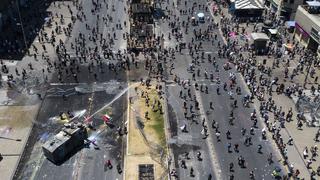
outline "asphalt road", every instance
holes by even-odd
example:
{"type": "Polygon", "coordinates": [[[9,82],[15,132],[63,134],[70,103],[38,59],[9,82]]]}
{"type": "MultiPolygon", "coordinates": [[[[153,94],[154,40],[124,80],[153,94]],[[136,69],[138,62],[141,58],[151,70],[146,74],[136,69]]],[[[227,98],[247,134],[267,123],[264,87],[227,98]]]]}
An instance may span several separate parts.
{"type": "MultiPolygon", "coordinates": [[[[229,163],[234,162],[234,172],[232,172],[236,179],[249,179],[249,172],[254,171],[256,179],[272,179],[271,174],[275,166],[281,166],[274,155],[274,164],[268,165],[267,158],[270,153],[278,154],[274,149],[271,143],[272,139],[262,140],[261,135],[262,123],[258,122],[258,128],[255,129],[255,135],[252,136],[252,144],[248,147],[244,145],[245,136],[241,136],[241,128],[246,128],[248,133],[252,124],[249,113],[253,112],[253,107],[249,108],[242,107],[241,98],[247,93],[245,84],[240,75],[233,69],[226,71],[223,68],[223,64],[228,60],[218,57],[217,40],[213,46],[210,41],[203,40],[202,45],[203,47],[200,52],[205,52],[206,59],[197,66],[195,72],[197,75],[197,69],[201,69],[201,77],[196,76],[196,81],[192,81],[190,86],[182,91],[186,94],[189,87],[191,91],[191,97],[196,96],[200,104],[200,111],[196,111],[198,124],[185,118],[183,112],[183,100],[179,97],[179,93],[182,87],[172,81],[173,75],[168,75],[167,88],[168,103],[171,107],[169,113],[170,124],[173,128],[171,130],[173,135],[172,141],[178,143],[172,147],[175,155],[176,165],[180,166],[180,159],[183,159],[183,153],[188,151],[191,155],[191,159],[186,161],[187,169],[178,168],[179,176],[182,179],[207,179],[210,174],[215,175],[215,179],[228,179],[231,173],[229,170],[229,163]],[[223,83],[229,81],[229,73],[236,73],[237,81],[237,85],[241,87],[242,94],[237,96],[233,89],[234,97],[238,102],[239,107],[234,110],[235,125],[231,126],[228,121],[231,108],[231,101],[227,91],[223,91],[223,83]],[[204,70],[209,72],[213,71],[214,77],[220,76],[221,84],[214,83],[204,78],[204,70]],[[216,141],[215,132],[211,127],[212,119],[219,123],[219,129],[221,133],[221,142],[216,141]],[[203,139],[201,122],[204,117],[206,119],[209,129],[209,138],[203,139]],[[219,72],[215,71],[213,65],[207,61],[207,53],[215,57],[219,66],[219,72]],[[206,85],[209,90],[208,94],[195,89],[195,83],[206,85]],[[232,147],[232,152],[227,151],[227,143],[235,144],[239,144],[239,153],[235,152],[232,147]],[[237,158],[241,155],[246,161],[246,168],[239,168],[237,158]],[[194,155],[199,151],[203,154],[204,160],[199,162],[194,155]],[[188,128],[189,133],[183,133],[180,128],[186,123],[188,128]],[[189,173],[192,166],[195,171],[195,177],[190,177],[189,173]],[[229,129],[232,139],[226,139],[226,133],[229,129]],[[263,153],[257,153],[258,148],[258,144],[261,144],[263,153]],[[214,110],[210,109],[209,103],[213,101],[214,110]],[[221,94],[217,96],[216,89],[219,86],[221,94]]],[[[182,79],[192,79],[192,73],[188,72],[187,68],[193,59],[185,49],[181,54],[177,52],[174,61],[174,69],[172,72],[182,79]]],[[[202,29],[203,32],[207,27],[208,21],[198,26],[193,26],[189,28],[189,34],[186,34],[182,31],[184,37],[182,41],[188,43],[194,38],[192,31],[202,29]]],[[[188,1],[188,7],[182,6],[173,9],[180,21],[187,21],[187,15],[181,15],[179,11],[190,7],[194,1],[188,1]]],[[[171,30],[166,23],[161,23],[160,30],[163,34],[168,34],[171,30]]],[[[211,14],[203,9],[196,8],[196,13],[202,12],[207,16],[211,17],[211,14]]],[[[222,44],[222,38],[216,28],[213,33],[218,35],[218,39],[222,44]]],[[[175,43],[172,41],[165,43],[174,47],[175,43]]],[[[194,101],[188,101],[187,106],[194,105],[194,101]]],[[[206,4],[206,1],[197,1],[197,4],[206,4]]],[[[198,44],[200,41],[195,40],[194,44],[198,44]]],[[[169,5],[169,9],[173,6],[169,5]]]]}
{"type": "MultiPolygon", "coordinates": [[[[43,102],[42,106],[31,135],[29,139],[24,158],[22,160],[15,177],[17,179],[74,179],[91,179],[91,177],[95,177],[99,179],[103,179],[106,177],[114,177],[114,179],[121,178],[121,174],[116,173],[115,169],[108,171],[104,171],[104,161],[108,159],[115,163],[116,161],[121,162],[122,154],[122,139],[117,134],[116,127],[121,126],[125,118],[126,102],[125,96],[122,96],[118,99],[109,107],[109,111],[112,111],[115,128],[110,128],[103,124],[101,118],[102,112],[93,117],[94,125],[97,129],[96,131],[91,131],[88,139],[95,140],[100,148],[98,151],[92,146],[84,148],[60,165],[55,165],[45,158],[41,150],[41,145],[51,136],[59,131],[64,123],[54,118],[61,112],[65,112],[69,110],[75,114],[81,113],[81,111],[89,110],[93,113],[110,102],[115,96],[115,94],[109,94],[105,92],[96,92],[94,93],[82,94],[69,96],[65,102],[61,97],[47,96],[43,102]],[[90,106],[89,98],[93,98],[92,106],[90,106]]],[[[74,120],[79,122],[83,121],[83,117],[74,120]]],[[[61,87],[61,89],[66,88],[65,86],[61,87]]]]}

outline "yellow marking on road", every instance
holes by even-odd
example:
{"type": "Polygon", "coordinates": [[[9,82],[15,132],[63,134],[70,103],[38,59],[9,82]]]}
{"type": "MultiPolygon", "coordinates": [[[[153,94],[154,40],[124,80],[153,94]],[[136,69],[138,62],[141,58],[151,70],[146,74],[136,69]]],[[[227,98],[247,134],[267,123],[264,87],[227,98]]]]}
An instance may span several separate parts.
{"type": "MultiPolygon", "coordinates": [[[[73,180],[75,180],[79,179],[79,173],[84,164],[82,162],[85,156],[85,155],[83,151],[80,151],[80,154],[76,160],[75,164],[75,168],[76,168],[73,174],[73,180]]],[[[93,91],[90,97],[89,99],[88,97],[88,114],[90,115],[93,108],[93,104],[94,96],[95,95],[94,91],[93,91]]]]}

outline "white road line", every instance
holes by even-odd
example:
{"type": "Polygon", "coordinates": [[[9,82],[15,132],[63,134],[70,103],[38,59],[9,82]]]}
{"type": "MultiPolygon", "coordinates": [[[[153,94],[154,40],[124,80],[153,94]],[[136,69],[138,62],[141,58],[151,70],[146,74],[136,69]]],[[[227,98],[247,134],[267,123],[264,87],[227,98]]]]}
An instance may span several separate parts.
{"type": "MultiPolygon", "coordinates": [[[[128,90],[127,95],[127,121],[126,119],[127,123],[127,127],[128,131],[126,138],[127,139],[126,142],[126,155],[124,157],[124,164],[123,169],[125,169],[126,169],[126,163],[128,154],[129,156],[128,147],[129,143],[130,123],[130,104],[129,100],[130,94],[129,96],[130,90],[128,90]]],[[[126,180],[126,171],[124,170],[123,173],[123,179],[126,180]]],[[[128,85],[129,87],[129,82],[128,85]]]]}
{"type": "MultiPolygon", "coordinates": [[[[213,166],[214,168],[214,173],[216,178],[218,179],[222,179],[222,172],[220,164],[216,155],[216,149],[213,143],[213,141],[212,137],[213,133],[211,129],[212,128],[208,128],[209,132],[211,135],[208,136],[206,140],[207,140],[207,143],[206,143],[210,152],[209,155],[211,157],[213,166]]],[[[204,119],[208,120],[208,118],[205,112],[204,113],[204,109],[200,93],[199,91],[195,90],[195,95],[196,97],[199,102],[200,113],[200,117],[201,119],[206,118],[204,119]]],[[[194,87],[193,87],[194,89],[196,88],[194,87]]],[[[210,126],[208,125],[207,125],[208,127],[210,126]]],[[[206,122],[207,124],[207,121],[206,122]]]]}
{"type": "MultiPolygon", "coordinates": [[[[213,86],[220,85],[216,83],[211,83],[207,84],[205,83],[201,83],[203,84],[197,84],[201,86],[202,85],[213,86]]],[[[180,86],[181,85],[175,84],[166,84],[167,88],[168,87],[180,86]]],[[[195,86],[195,83],[194,83],[192,84],[191,85],[191,86],[195,86]]]]}
{"type": "Polygon", "coordinates": [[[85,85],[89,83],[50,83],[50,86],[66,86],[81,85],[85,85]]]}

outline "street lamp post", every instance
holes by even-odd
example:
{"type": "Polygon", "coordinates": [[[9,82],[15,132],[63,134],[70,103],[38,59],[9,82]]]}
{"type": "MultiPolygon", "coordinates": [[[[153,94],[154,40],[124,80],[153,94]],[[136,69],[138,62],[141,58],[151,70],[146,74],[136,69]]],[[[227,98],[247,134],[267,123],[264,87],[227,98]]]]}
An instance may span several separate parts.
{"type": "Polygon", "coordinates": [[[18,2],[17,0],[15,2],[18,12],[19,19],[21,28],[22,30],[23,38],[25,46],[25,50],[29,49],[28,48],[25,34],[24,27],[23,25],[21,16],[18,2]]]}

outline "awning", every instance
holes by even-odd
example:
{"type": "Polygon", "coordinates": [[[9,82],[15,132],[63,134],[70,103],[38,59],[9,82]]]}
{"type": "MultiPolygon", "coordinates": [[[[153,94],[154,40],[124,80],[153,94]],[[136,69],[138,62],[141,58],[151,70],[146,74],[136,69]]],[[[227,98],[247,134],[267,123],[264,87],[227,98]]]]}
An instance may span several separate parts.
{"type": "Polygon", "coordinates": [[[288,27],[295,27],[296,22],[294,21],[287,21],[286,24],[288,27]]]}
{"type": "Polygon", "coordinates": [[[255,0],[234,0],[235,5],[235,9],[264,9],[264,7],[260,4],[261,3],[255,0]]]}
{"type": "Polygon", "coordinates": [[[320,2],[315,0],[313,1],[306,1],[306,3],[310,6],[316,7],[320,7],[320,2]]]}
{"type": "Polygon", "coordinates": [[[251,33],[251,36],[253,40],[269,40],[269,37],[264,33],[251,33]]]}
{"type": "Polygon", "coordinates": [[[197,15],[199,18],[203,18],[204,17],[204,13],[198,13],[197,15]]]}
{"type": "Polygon", "coordinates": [[[267,30],[271,33],[269,34],[277,34],[278,32],[278,30],[276,29],[269,29],[267,30]]]}

